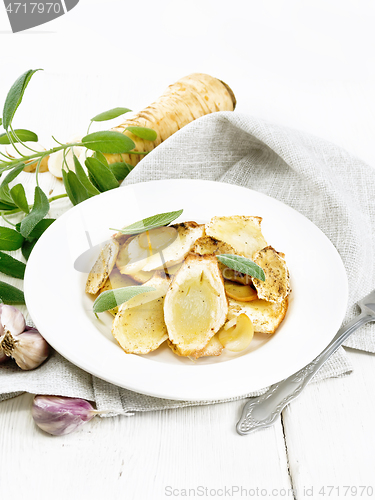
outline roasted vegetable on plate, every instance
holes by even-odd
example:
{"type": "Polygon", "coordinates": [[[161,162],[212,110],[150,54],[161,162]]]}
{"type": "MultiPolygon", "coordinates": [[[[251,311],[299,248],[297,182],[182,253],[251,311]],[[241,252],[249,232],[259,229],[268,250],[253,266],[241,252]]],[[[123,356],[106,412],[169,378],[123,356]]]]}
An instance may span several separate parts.
{"type": "Polygon", "coordinates": [[[238,352],[246,350],[256,333],[274,334],[285,317],[288,306],[288,297],[291,291],[289,274],[284,255],[268,245],[261,231],[262,218],[250,216],[233,216],[213,217],[207,224],[199,224],[193,221],[166,225],[181,215],[181,211],[154,216],[135,223],[117,232],[103,248],[87,279],[86,292],[96,297],[93,308],[95,312],[109,311],[114,315],[112,334],[125,352],[131,354],[146,354],[157,349],[165,340],[175,354],[193,359],[205,356],[219,356],[224,350],[238,352]]]}

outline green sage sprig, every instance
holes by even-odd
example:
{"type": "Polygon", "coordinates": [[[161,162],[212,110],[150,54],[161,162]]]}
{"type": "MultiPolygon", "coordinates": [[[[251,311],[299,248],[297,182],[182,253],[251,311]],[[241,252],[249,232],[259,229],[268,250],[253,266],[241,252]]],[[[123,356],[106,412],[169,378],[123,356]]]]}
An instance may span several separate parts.
{"type": "Polygon", "coordinates": [[[178,218],[183,212],[183,208],[181,210],[159,214],[143,219],[121,229],[109,228],[112,230],[117,231],[123,234],[128,235],[132,235],[139,234],[143,232],[158,228],[169,224],[178,218]]]}
{"type": "MultiPolygon", "coordinates": [[[[31,144],[38,141],[38,136],[35,132],[20,128],[13,129],[13,123],[17,110],[22,102],[25,92],[34,74],[41,70],[27,70],[14,83],[6,96],[0,124],[4,131],[0,133],[0,145],[12,145],[14,153],[0,152],[0,179],[7,172],[0,184],[0,214],[14,229],[0,228],[0,250],[10,251],[21,248],[23,256],[27,260],[36,242],[43,232],[54,220],[45,218],[49,211],[51,202],[67,196],[74,205],[102,192],[119,187],[120,183],[132,170],[132,165],[120,162],[109,165],[104,154],[148,154],[134,151],[135,143],[130,137],[119,132],[111,131],[104,131],[89,133],[91,125],[95,122],[102,122],[116,118],[131,111],[127,108],[117,107],[99,114],[92,118],[86,135],[81,141],[64,144],[53,138],[57,145],[48,150],[40,151],[34,150],[31,144]],[[63,180],[66,193],[48,198],[39,185],[39,169],[43,159],[62,150],[64,155],[63,180]],[[22,172],[26,165],[31,163],[36,163],[35,179],[36,187],[32,204],[28,203],[23,185],[19,183],[11,187],[9,185],[22,172]],[[69,170],[66,160],[66,154],[75,147],[86,148],[85,169],[74,155],[75,172],[69,170]],[[19,224],[13,224],[7,217],[16,213],[24,217],[19,224]]],[[[23,278],[24,264],[1,251],[0,256],[0,271],[17,278],[23,278]]],[[[13,301],[23,300],[22,292],[14,292],[15,288],[0,281],[0,300],[9,303],[20,303],[13,301]]],[[[152,141],[156,140],[157,134],[151,129],[140,127],[128,127],[127,129],[135,136],[152,141]]]]}
{"type": "Polygon", "coordinates": [[[94,313],[99,313],[107,311],[112,309],[116,307],[129,300],[137,295],[157,290],[153,287],[141,285],[143,286],[132,286],[110,290],[105,291],[100,294],[95,301],[93,305],[93,309],[94,313]]]}
{"type": "Polygon", "coordinates": [[[234,270],[243,274],[249,275],[262,281],[265,281],[265,275],[263,269],[255,263],[249,259],[241,256],[229,254],[220,254],[222,255],[217,255],[217,259],[223,264],[229,268],[234,270]]]}

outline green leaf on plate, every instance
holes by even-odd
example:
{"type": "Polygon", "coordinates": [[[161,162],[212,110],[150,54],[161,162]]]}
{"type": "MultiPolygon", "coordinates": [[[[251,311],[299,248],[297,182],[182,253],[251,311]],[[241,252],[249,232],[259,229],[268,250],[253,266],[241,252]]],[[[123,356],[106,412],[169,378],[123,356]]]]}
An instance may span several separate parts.
{"type": "Polygon", "coordinates": [[[5,227],[0,227],[0,250],[13,251],[19,249],[23,245],[24,239],[22,235],[17,231],[13,229],[5,227]]]}
{"type": "Polygon", "coordinates": [[[28,214],[29,212],[29,208],[24,188],[22,184],[16,184],[10,191],[10,195],[12,199],[17,206],[19,208],[24,212],[28,214]]]}
{"type": "Polygon", "coordinates": [[[265,281],[265,275],[263,269],[255,263],[249,259],[244,257],[235,255],[227,254],[222,254],[216,256],[218,260],[229,268],[239,272],[243,274],[249,275],[253,277],[262,281],[265,281]]]}
{"type": "Polygon", "coordinates": [[[87,148],[94,151],[98,151],[103,153],[114,154],[127,153],[131,151],[135,147],[135,143],[131,139],[125,135],[121,133],[113,131],[104,131],[100,132],[95,132],[83,137],[82,142],[85,146],[87,148]]]}
{"type": "Polygon", "coordinates": [[[23,96],[26,89],[31,78],[39,69],[36,70],[28,70],[18,78],[12,86],[7,95],[4,106],[3,111],[3,125],[6,131],[11,124],[14,116],[18,108],[22,101],[23,96]]]}
{"type": "MultiPolygon", "coordinates": [[[[15,132],[10,131],[9,134],[13,140],[14,143],[23,142],[37,142],[38,140],[38,135],[33,132],[28,130],[22,129],[17,129],[13,131],[15,132]]],[[[10,142],[8,135],[5,133],[0,135],[0,144],[3,145],[7,145],[11,144],[11,140],[10,142]]]]}
{"type": "Polygon", "coordinates": [[[142,285],[143,286],[132,286],[110,290],[103,292],[98,296],[93,305],[93,309],[94,313],[100,313],[112,309],[117,306],[129,300],[135,296],[144,293],[150,292],[156,290],[155,288],[142,285]]]}
{"type": "Polygon", "coordinates": [[[0,272],[12,277],[22,279],[24,278],[24,276],[26,265],[22,262],[5,253],[0,251],[0,272]]]}
{"type": "Polygon", "coordinates": [[[119,230],[111,228],[111,230],[119,231],[123,234],[137,234],[153,229],[164,226],[169,224],[176,219],[183,213],[183,209],[177,211],[158,214],[151,217],[146,218],[136,222],[126,227],[119,230]]]}
{"type": "Polygon", "coordinates": [[[121,107],[117,107],[101,113],[92,118],[91,121],[97,122],[106,121],[116,118],[126,113],[131,112],[131,110],[127,108],[121,107]]]}
{"type": "Polygon", "coordinates": [[[136,136],[145,140],[152,141],[152,142],[156,140],[157,138],[157,133],[152,129],[143,127],[129,126],[131,127],[126,127],[125,131],[126,130],[130,130],[129,131],[136,136]]]}
{"type": "Polygon", "coordinates": [[[4,303],[9,305],[20,304],[25,304],[25,301],[23,292],[17,288],[4,282],[0,281],[0,300],[4,303]]]}
{"type": "Polygon", "coordinates": [[[119,183],[113,173],[101,162],[95,158],[91,157],[86,159],[85,164],[89,172],[95,180],[95,182],[99,187],[101,191],[107,191],[119,187],[119,183]]]}
{"type": "Polygon", "coordinates": [[[20,232],[24,237],[28,237],[29,235],[36,226],[47,214],[49,210],[49,204],[48,199],[45,194],[38,185],[35,189],[34,202],[33,207],[30,213],[22,220],[20,228],[20,232]]]}

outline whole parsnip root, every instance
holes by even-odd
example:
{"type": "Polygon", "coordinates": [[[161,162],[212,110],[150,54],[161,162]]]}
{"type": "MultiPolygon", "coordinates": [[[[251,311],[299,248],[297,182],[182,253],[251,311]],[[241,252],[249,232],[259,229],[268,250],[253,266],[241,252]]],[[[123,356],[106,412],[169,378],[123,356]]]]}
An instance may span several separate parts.
{"type": "MultiPolygon", "coordinates": [[[[236,99],[231,89],[224,82],[205,74],[195,73],[181,79],[168,87],[164,94],[154,103],[134,115],[132,119],[127,120],[121,125],[112,130],[124,133],[132,139],[136,145],[135,151],[142,152],[148,152],[152,150],[178,130],[194,120],[207,114],[219,111],[233,111],[236,104],[236,99]],[[152,128],[157,134],[157,139],[153,142],[140,139],[125,129],[131,126],[136,126],[152,128]]],[[[105,156],[109,163],[120,162],[125,162],[134,166],[142,159],[143,155],[131,154],[109,154],[105,156]]]]}

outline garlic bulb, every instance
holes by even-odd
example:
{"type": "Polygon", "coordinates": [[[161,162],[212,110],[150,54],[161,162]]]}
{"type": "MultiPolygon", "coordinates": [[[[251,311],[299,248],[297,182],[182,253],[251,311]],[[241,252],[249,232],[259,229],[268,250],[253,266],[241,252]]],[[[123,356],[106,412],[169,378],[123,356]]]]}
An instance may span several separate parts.
{"type": "Polygon", "coordinates": [[[9,357],[13,358],[19,367],[24,370],[30,370],[39,366],[49,355],[49,346],[36,329],[26,327],[24,316],[17,308],[4,304],[0,304],[0,361],[4,361],[3,356],[9,357]]]}
{"type": "Polygon", "coordinates": [[[53,396],[43,396],[39,395],[34,398],[32,406],[32,416],[37,426],[47,433],[58,436],[68,434],[74,431],[84,424],[92,419],[99,412],[95,410],[90,403],[82,399],[53,396]]]}
{"type": "Polygon", "coordinates": [[[2,349],[0,349],[0,364],[5,363],[3,362],[7,361],[8,357],[7,357],[2,349]]]}
{"type": "Polygon", "coordinates": [[[2,335],[8,331],[13,335],[19,334],[25,330],[26,326],[25,320],[23,314],[15,307],[3,304],[0,304],[0,322],[2,330],[0,333],[2,335]]]}
{"type": "Polygon", "coordinates": [[[23,370],[31,370],[36,368],[49,356],[49,346],[36,329],[31,329],[17,335],[12,335],[9,331],[1,338],[0,345],[6,355],[13,358],[19,367],[23,370]]]}

